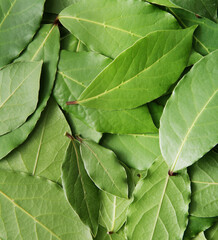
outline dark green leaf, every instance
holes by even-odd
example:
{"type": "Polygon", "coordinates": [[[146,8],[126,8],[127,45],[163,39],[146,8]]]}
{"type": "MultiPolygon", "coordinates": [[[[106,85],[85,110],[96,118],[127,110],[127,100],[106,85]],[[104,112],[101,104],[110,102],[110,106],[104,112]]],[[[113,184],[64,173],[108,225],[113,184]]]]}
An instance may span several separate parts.
{"type": "Polygon", "coordinates": [[[217,224],[213,224],[215,225],[213,226],[208,230],[205,232],[205,236],[207,237],[207,240],[217,240],[218,236],[218,223],[215,223],[217,224]]]}

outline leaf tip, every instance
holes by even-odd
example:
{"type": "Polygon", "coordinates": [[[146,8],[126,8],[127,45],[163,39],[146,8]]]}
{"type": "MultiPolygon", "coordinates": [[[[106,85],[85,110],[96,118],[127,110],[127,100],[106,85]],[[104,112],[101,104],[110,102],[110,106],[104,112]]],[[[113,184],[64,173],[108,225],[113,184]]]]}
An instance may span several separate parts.
{"type": "Polygon", "coordinates": [[[107,232],[108,235],[111,235],[115,232],[112,231],[107,232]]]}
{"type": "Polygon", "coordinates": [[[67,137],[72,140],[76,140],[75,139],[70,133],[66,132],[65,135],[67,137]]]}
{"type": "Polygon", "coordinates": [[[68,105],[74,105],[78,104],[78,101],[69,101],[65,103],[68,105]]]}
{"type": "Polygon", "coordinates": [[[56,26],[58,26],[60,23],[59,18],[57,16],[56,19],[55,19],[53,24],[56,26]]]}
{"type": "Polygon", "coordinates": [[[171,170],[169,170],[168,173],[169,176],[176,176],[178,174],[176,173],[171,170]]]}

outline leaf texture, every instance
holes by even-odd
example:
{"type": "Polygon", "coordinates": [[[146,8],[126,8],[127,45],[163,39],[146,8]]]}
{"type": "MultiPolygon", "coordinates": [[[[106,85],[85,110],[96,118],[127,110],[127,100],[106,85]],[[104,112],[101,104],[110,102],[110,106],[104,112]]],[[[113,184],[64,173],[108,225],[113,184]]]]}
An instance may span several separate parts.
{"type": "Polygon", "coordinates": [[[67,149],[68,145],[68,139],[64,135],[65,131],[70,131],[69,127],[63,114],[55,102],[51,99],[45,111],[42,115],[33,132],[31,133],[26,142],[16,149],[10,154],[1,160],[0,164],[0,168],[12,170],[17,171],[26,172],[36,176],[42,176],[51,180],[57,182],[61,183],[61,167],[64,155],[67,149]]]}
{"type": "Polygon", "coordinates": [[[142,170],[149,169],[151,166],[155,161],[161,154],[159,146],[159,136],[156,134],[146,134],[144,135],[106,135],[103,140],[102,144],[106,147],[114,151],[118,158],[128,166],[135,169],[142,170]]]}
{"type": "Polygon", "coordinates": [[[193,27],[188,29],[182,30],[156,31],[139,40],[132,46],[122,53],[96,77],[88,87],[82,93],[78,100],[78,104],[88,107],[111,110],[126,109],[134,108],[151,101],[159,97],[165,93],[172,84],[176,82],[184,69],[187,63],[190,53],[194,28],[193,27]]]}
{"type": "Polygon", "coordinates": [[[39,99],[36,111],[34,113],[23,125],[11,132],[7,134],[0,137],[0,160],[15,148],[25,141],[28,136],[35,126],[37,122],[40,117],[41,113],[45,107],[50,96],[55,78],[56,70],[59,54],[59,31],[56,26],[48,25],[43,25],[40,30],[26,50],[18,60],[21,61],[38,61],[43,60],[43,64],[41,76],[40,88],[39,99]]]}
{"type": "Polygon", "coordinates": [[[99,224],[106,228],[108,232],[118,232],[125,222],[127,217],[127,210],[132,201],[132,199],[128,199],[120,198],[105,192],[101,191],[100,213],[99,220],[99,224]]]}
{"type": "Polygon", "coordinates": [[[128,198],[128,193],[127,176],[124,168],[120,165],[119,161],[116,156],[112,151],[101,146],[90,140],[82,140],[80,147],[81,154],[84,164],[86,170],[89,176],[98,187],[102,190],[110,193],[116,196],[123,198],[128,198]]]}
{"type": "Polygon", "coordinates": [[[213,224],[215,225],[213,226],[208,230],[205,232],[205,236],[207,237],[207,240],[216,240],[218,237],[218,223],[215,223],[217,224],[213,224]]]}
{"type": "Polygon", "coordinates": [[[168,176],[168,167],[162,157],[160,157],[149,170],[147,177],[139,182],[136,187],[134,193],[134,202],[129,206],[126,228],[127,238],[133,240],[143,240],[147,239],[152,240],[160,240],[158,239],[169,240],[182,239],[183,234],[187,223],[190,188],[190,182],[187,174],[184,172],[176,176],[168,176]]]}
{"type": "Polygon", "coordinates": [[[37,0],[39,1],[31,0],[0,0],[0,51],[1,52],[0,59],[0,68],[5,65],[11,62],[14,58],[18,56],[32,38],[40,24],[41,19],[42,17],[44,4],[45,0],[37,0]]]}
{"type": "Polygon", "coordinates": [[[218,59],[218,51],[215,51],[199,61],[183,79],[179,83],[175,89],[165,108],[161,119],[160,130],[160,145],[162,154],[172,171],[176,171],[191,165],[217,144],[218,140],[218,126],[217,122],[218,106],[218,72],[216,67],[218,59]]]}
{"type": "Polygon", "coordinates": [[[80,53],[75,53],[64,51],[62,51],[58,68],[59,68],[56,82],[54,90],[54,96],[61,107],[66,111],[73,114],[78,118],[94,128],[99,132],[120,133],[135,133],[156,132],[157,130],[154,125],[146,105],[136,109],[117,111],[108,111],[91,109],[79,105],[67,106],[65,102],[77,99],[90,83],[111,61],[111,60],[99,54],[82,52],[80,53]]]}
{"type": "Polygon", "coordinates": [[[39,240],[43,239],[66,240],[70,239],[79,240],[84,239],[91,240],[92,238],[88,228],[84,225],[65,199],[64,193],[61,187],[57,184],[43,178],[30,176],[23,173],[19,173],[2,170],[0,170],[0,209],[1,207],[0,235],[1,239],[24,239],[39,240]]]}
{"type": "Polygon", "coordinates": [[[89,49],[93,50],[109,57],[114,58],[120,53],[131,45],[140,38],[154,31],[169,29],[178,29],[179,27],[175,19],[169,14],[150,4],[140,1],[107,0],[82,0],[70,6],[62,11],[59,16],[60,21],[70,32],[87,45],[89,49]]]}
{"type": "Polygon", "coordinates": [[[200,160],[196,163],[190,168],[190,177],[192,185],[192,199],[190,207],[190,214],[199,217],[214,217],[218,216],[218,177],[217,173],[218,169],[218,153],[212,151],[206,155],[200,160]]]}
{"type": "Polygon", "coordinates": [[[65,159],[62,166],[62,179],[64,191],[67,198],[70,204],[80,217],[83,222],[90,227],[92,231],[94,236],[96,236],[98,228],[98,222],[100,201],[99,192],[98,188],[96,187],[87,174],[80,154],[79,145],[76,141],[72,141],[69,146],[65,156],[65,159]]]}
{"type": "Polygon", "coordinates": [[[42,66],[42,61],[38,62],[23,62],[11,64],[4,68],[0,72],[0,136],[7,133],[17,128],[24,123],[29,116],[33,113],[37,105],[39,91],[41,70],[42,66]]]}

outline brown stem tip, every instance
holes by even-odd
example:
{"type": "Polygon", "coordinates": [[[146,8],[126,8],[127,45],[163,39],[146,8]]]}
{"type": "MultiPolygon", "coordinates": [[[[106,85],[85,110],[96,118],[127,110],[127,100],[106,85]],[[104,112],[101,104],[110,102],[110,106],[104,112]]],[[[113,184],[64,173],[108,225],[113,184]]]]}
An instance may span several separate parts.
{"type": "Polygon", "coordinates": [[[66,132],[65,135],[67,137],[72,140],[76,140],[75,139],[70,133],[66,132]]]}
{"type": "Polygon", "coordinates": [[[136,174],[138,175],[136,176],[140,178],[141,176],[141,174],[136,174]]]}
{"type": "Polygon", "coordinates": [[[169,176],[176,176],[178,174],[173,172],[174,171],[169,170],[168,173],[169,176]]]}
{"type": "Polygon", "coordinates": [[[82,138],[80,138],[77,134],[76,138],[81,144],[82,142],[82,138]]]}
{"type": "Polygon", "coordinates": [[[60,22],[57,16],[56,19],[55,19],[53,24],[57,26],[61,23],[60,22]]]}
{"type": "Polygon", "coordinates": [[[115,232],[112,231],[107,232],[108,235],[111,235],[115,232]]]}
{"type": "Polygon", "coordinates": [[[79,103],[76,101],[69,101],[65,103],[68,105],[75,105],[79,103]]]}
{"type": "Polygon", "coordinates": [[[197,14],[194,15],[198,18],[200,18],[202,17],[197,14]]]}

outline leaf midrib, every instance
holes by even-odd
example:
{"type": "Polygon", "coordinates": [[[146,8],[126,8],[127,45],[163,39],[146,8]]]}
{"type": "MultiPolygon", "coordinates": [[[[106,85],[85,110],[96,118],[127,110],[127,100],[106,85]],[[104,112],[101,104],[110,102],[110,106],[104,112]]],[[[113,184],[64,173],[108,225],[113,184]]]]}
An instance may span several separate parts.
{"type": "MultiPolygon", "coordinates": [[[[160,60],[162,60],[175,49],[186,39],[187,35],[183,38],[183,39],[176,44],[172,49],[165,54],[159,58],[153,63],[148,67],[144,69],[140,72],[138,73],[134,76],[124,82],[121,83],[115,87],[107,91],[107,90],[102,93],[86,99],[77,100],[78,104],[90,101],[91,100],[98,98],[104,95],[108,94],[108,93],[120,88],[122,86],[128,83],[151,68],[158,63],[159,63],[160,60]]],[[[86,89],[81,95],[81,96],[86,92],[88,88],[86,88],[86,89]]],[[[108,67],[112,64],[110,64],[103,70],[108,69],[108,67]]],[[[100,76],[101,75],[98,75],[96,79],[100,76]]],[[[94,83],[95,79],[94,79],[92,83],[94,83]]],[[[90,84],[89,86],[91,86],[90,84]]]]}
{"type": "Polygon", "coordinates": [[[172,173],[173,172],[175,167],[182,152],[184,146],[188,137],[199,118],[206,108],[207,106],[216,94],[218,91],[217,89],[208,100],[202,108],[201,110],[197,115],[187,132],[181,144],[177,154],[171,168],[172,173]]]}
{"type": "Polygon", "coordinates": [[[32,215],[19,205],[14,201],[15,200],[11,198],[6,194],[0,190],[0,192],[2,195],[4,197],[9,201],[16,207],[26,214],[28,216],[31,218],[37,223],[42,226],[42,227],[56,238],[59,240],[63,240],[62,239],[58,237],[55,233],[48,228],[42,223],[38,220],[32,215]]]}
{"type": "Polygon", "coordinates": [[[0,24],[0,30],[2,26],[5,21],[13,8],[17,1],[18,0],[14,0],[14,2],[13,2],[8,10],[8,11],[5,15],[0,24]]]}
{"type": "Polygon", "coordinates": [[[76,17],[72,16],[60,16],[59,19],[74,19],[74,20],[86,22],[91,23],[97,25],[103,26],[105,28],[110,28],[114,30],[116,30],[122,32],[123,32],[132,36],[134,36],[138,38],[142,38],[143,36],[136,34],[121,28],[110,25],[103,23],[98,22],[91,20],[83,18],[76,17]]]}

